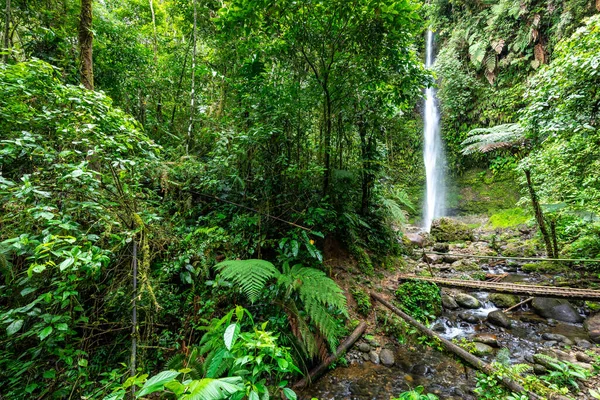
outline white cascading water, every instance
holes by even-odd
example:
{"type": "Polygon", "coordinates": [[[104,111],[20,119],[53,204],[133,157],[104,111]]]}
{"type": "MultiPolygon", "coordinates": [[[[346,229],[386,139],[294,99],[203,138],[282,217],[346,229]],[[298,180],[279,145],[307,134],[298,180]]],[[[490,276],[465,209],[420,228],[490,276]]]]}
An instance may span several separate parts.
{"type": "MultiPolygon", "coordinates": [[[[425,140],[424,149],[424,161],[426,172],[426,195],[423,219],[423,228],[429,232],[432,221],[436,218],[444,215],[445,207],[444,150],[440,135],[440,117],[436,101],[436,90],[432,87],[426,89],[425,96],[424,129],[424,136],[425,140]]],[[[434,36],[433,32],[429,30],[427,34],[426,47],[426,67],[431,68],[434,62],[433,46],[434,36]]]]}

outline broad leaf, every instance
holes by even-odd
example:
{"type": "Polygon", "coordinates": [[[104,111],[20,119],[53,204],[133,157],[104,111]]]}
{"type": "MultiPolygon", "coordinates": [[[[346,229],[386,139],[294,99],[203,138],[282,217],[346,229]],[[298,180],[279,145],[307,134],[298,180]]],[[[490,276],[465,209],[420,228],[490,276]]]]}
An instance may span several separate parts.
{"type": "Polygon", "coordinates": [[[149,394],[157,392],[163,390],[165,384],[173,381],[180,373],[176,371],[163,371],[147,380],[141,389],[136,395],[137,398],[149,394]]]}

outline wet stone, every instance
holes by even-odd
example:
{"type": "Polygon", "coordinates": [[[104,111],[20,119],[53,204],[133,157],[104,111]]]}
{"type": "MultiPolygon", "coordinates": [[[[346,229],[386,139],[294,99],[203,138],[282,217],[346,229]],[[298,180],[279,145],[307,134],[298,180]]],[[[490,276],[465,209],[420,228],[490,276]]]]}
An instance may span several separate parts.
{"type": "Polygon", "coordinates": [[[509,328],[512,326],[512,322],[510,318],[504,313],[501,311],[497,310],[492,312],[488,314],[487,320],[492,324],[505,328],[509,328]]]}
{"type": "Polygon", "coordinates": [[[492,347],[483,343],[477,342],[473,342],[475,349],[474,353],[478,356],[483,356],[493,354],[494,351],[492,347]]]}
{"type": "Polygon", "coordinates": [[[376,351],[370,351],[369,354],[369,358],[371,362],[375,364],[379,364],[380,363],[380,359],[379,356],[376,351]]]}
{"type": "Polygon", "coordinates": [[[442,294],[441,298],[442,306],[446,309],[448,309],[453,310],[458,308],[459,307],[455,299],[450,296],[446,294],[442,294]]]}
{"type": "Polygon", "coordinates": [[[371,350],[371,346],[369,344],[365,343],[360,343],[358,346],[358,348],[361,352],[366,353],[370,352],[371,350]]]}
{"type": "Polygon", "coordinates": [[[434,244],[433,249],[434,252],[445,253],[447,253],[449,250],[449,244],[447,243],[439,243],[439,242],[434,244]]]}
{"type": "Polygon", "coordinates": [[[477,316],[464,312],[458,314],[458,317],[462,320],[471,324],[476,324],[480,322],[479,318],[477,316]]]}
{"type": "Polygon", "coordinates": [[[481,307],[481,304],[479,300],[472,296],[464,293],[460,293],[456,295],[455,300],[458,305],[464,308],[472,309],[476,309],[481,307]]]}
{"type": "Polygon", "coordinates": [[[395,361],[395,357],[393,351],[389,349],[384,349],[380,352],[379,356],[381,364],[382,364],[389,367],[390,366],[394,365],[395,361]]]}
{"type": "Polygon", "coordinates": [[[543,317],[565,322],[575,323],[579,323],[583,321],[583,319],[571,303],[566,300],[550,298],[541,298],[534,298],[531,304],[537,313],[543,317]]]}

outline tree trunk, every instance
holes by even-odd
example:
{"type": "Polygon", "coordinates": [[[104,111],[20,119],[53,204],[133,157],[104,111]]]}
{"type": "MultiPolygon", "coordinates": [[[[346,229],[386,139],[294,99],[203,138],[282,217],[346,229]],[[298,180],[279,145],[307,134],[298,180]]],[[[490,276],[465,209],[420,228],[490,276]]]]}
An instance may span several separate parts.
{"type": "MultiPolygon", "coordinates": [[[[332,103],[330,94],[328,90],[324,88],[324,124],[325,122],[324,130],[324,172],[323,191],[323,195],[327,194],[329,189],[330,179],[331,174],[330,170],[331,148],[332,120],[332,103]]],[[[325,82],[324,87],[326,88],[327,82],[325,82]]]]}
{"type": "Polygon", "coordinates": [[[86,89],[94,90],[93,73],[93,61],[92,50],[93,44],[92,21],[92,0],[81,0],[81,11],[78,31],[78,35],[80,51],[80,64],[81,82],[86,89]]]}
{"type": "Polygon", "coordinates": [[[194,120],[195,100],[195,76],[197,44],[197,15],[196,0],[193,0],[193,27],[192,60],[191,83],[190,115],[187,135],[186,146],[186,154],[189,154],[189,149],[192,139],[193,124],[194,120]]]}
{"type": "Polygon", "coordinates": [[[535,216],[537,222],[544,241],[548,257],[556,258],[556,255],[554,253],[552,243],[548,232],[545,223],[542,210],[536,193],[532,183],[530,170],[525,170],[526,179],[529,192],[535,216]]]}
{"type": "Polygon", "coordinates": [[[366,135],[367,135],[367,129],[366,125],[364,121],[358,121],[358,130],[360,139],[361,151],[361,185],[362,189],[361,202],[361,214],[364,215],[368,212],[369,193],[368,152],[368,147],[366,135]]]}
{"type": "Polygon", "coordinates": [[[558,258],[559,256],[559,251],[557,238],[556,229],[556,220],[551,218],[550,223],[550,227],[552,242],[554,254],[554,258],[558,258]]]}
{"type": "Polygon", "coordinates": [[[5,17],[5,21],[3,39],[3,51],[7,53],[3,55],[3,62],[6,63],[8,62],[8,57],[9,57],[8,53],[10,49],[10,23],[11,17],[10,19],[11,9],[11,0],[6,0],[5,17]]]}

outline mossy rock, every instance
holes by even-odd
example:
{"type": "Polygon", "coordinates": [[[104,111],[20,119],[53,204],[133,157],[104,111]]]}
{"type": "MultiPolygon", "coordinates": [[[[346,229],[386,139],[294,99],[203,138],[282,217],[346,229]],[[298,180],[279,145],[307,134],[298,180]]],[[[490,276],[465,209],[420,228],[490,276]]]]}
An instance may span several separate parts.
{"type": "Polygon", "coordinates": [[[473,230],[465,223],[448,218],[441,218],[433,221],[430,232],[431,236],[438,242],[448,242],[469,241],[473,241],[473,230]]]}
{"type": "Polygon", "coordinates": [[[528,222],[531,217],[524,209],[518,207],[500,211],[490,216],[489,224],[490,224],[492,228],[512,228],[517,227],[528,222]]]}
{"type": "Polygon", "coordinates": [[[523,264],[521,267],[522,271],[529,273],[535,272],[544,273],[557,273],[562,271],[565,269],[559,265],[552,262],[546,261],[542,261],[540,262],[523,264]]]}
{"type": "Polygon", "coordinates": [[[489,299],[495,305],[500,308],[509,308],[519,303],[519,297],[515,295],[498,293],[490,294],[489,299]]]}
{"type": "Polygon", "coordinates": [[[536,242],[533,240],[529,240],[523,241],[515,240],[507,244],[505,249],[502,250],[502,255],[508,257],[532,257],[537,254],[536,247],[536,242]]]}
{"type": "Polygon", "coordinates": [[[451,268],[458,272],[469,272],[480,271],[481,269],[479,265],[476,262],[464,259],[454,262],[451,266],[451,268]]]}

